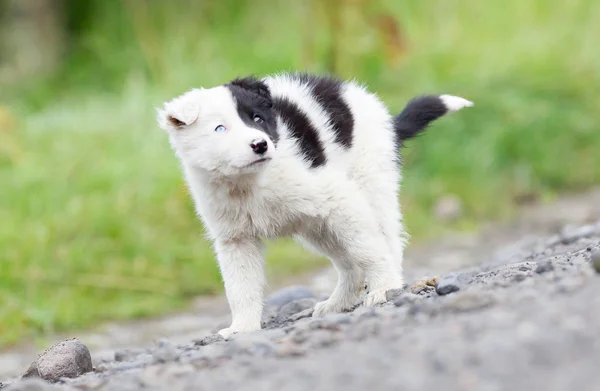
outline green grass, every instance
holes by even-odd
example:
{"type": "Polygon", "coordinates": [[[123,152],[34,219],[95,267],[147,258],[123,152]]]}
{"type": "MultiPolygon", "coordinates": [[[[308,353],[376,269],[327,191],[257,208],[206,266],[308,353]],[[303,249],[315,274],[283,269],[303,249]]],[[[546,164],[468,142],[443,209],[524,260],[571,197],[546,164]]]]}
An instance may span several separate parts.
{"type": "MultiPolygon", "coordinates": [[[[320,8],[310,13],[302,2],[229,0],[218,6],[190,4],[185,13],[157,2],[153,7],[120,8],[129,2],[95,2],[94,19],[79,37],[63,71],[53,79],[29,83],[8,89],[2,100],[13,121],[11,126],[0,111],[0,346],[62,330],[83,328],[108,319],[125,319],[153,315],[182,308],[190,296],[221,292],[221,283],[216,264],[181,178],[179,168],[163,134],[154,123],[154,107],[193,86],[218,84],[238,75],[298,69],[325,70],[330,63],[327,52],[331,38],[320,8]]],[[[411,96],[426,92],[451,93],[475,101],[475,107],[438,121],[426,135],[410,143],[405,151],[405,175],[401,197],[409,231],[416,239],[433,237],[452,227],[472,228],[479,220],[504,218],[514,212],[514,197],[534,193],[544,198],[564,189],[579,189],[600,182],[600,94],[600,53],[595,42],[600,35],[600,4],[593,0],[565,1],[553,0],[486,2],[471,0],[436,0],[400,2],[389,0],[363,10],[349,4],[342,8],[341,41],[337,66],[339,75],[363,80],[397,112],[411,96]],[[431,212],[436,199],[451,192],[464,202],[465,218],[451,227],[435,221],[431,212]],[[397,17],[405,47],[387,48],[370,21],[385,11],[397,17]]],[[[285,239],[272,244],[268,255],[269,273],[275,277],[301,271],[324,262],[285,239]]]]}

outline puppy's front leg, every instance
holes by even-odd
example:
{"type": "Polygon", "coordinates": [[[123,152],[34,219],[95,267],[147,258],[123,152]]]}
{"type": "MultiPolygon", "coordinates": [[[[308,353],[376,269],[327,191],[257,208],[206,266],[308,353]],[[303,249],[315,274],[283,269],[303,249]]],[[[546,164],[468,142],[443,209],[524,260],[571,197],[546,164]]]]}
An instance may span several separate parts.
{"type": "Polygon", "coordinates": [[[265,284],[264,269],[264,263],[261,253],[261,244],[258,239],[250,238],[236,238],[224,240],[217,240],[215,244],[219,264],[225,287],[226,294],[232,316],[232,322],[231,327],[218,331],[225,338],[236,332],[253,331],[261,329],[261,318],[263,306],[263,289],[265,284]]]}

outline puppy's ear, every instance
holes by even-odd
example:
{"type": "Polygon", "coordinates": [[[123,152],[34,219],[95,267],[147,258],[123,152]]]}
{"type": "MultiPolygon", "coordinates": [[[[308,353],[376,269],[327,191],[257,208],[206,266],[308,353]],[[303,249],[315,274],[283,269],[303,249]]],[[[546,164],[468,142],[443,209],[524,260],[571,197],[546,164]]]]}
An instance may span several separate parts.
{"type": "Polygon", "coordinates": [[[165,130],[176,130],[184,128],[193,124],[198,118],[200,110],[199,101],[196,90],[192,90],[164,104],[164,109],[157,109],[157,120],[160,127],[165,130]]]}
{"type": "Polygon", "coordinates": [[[252,76],[248,76],[250,77],[238,78],[230,82],[231,85],[236,86],[255,93],[261,96],[270,101],[271,99],[271,94],[269,89],[267,85],[262,81],[252,76]]]}

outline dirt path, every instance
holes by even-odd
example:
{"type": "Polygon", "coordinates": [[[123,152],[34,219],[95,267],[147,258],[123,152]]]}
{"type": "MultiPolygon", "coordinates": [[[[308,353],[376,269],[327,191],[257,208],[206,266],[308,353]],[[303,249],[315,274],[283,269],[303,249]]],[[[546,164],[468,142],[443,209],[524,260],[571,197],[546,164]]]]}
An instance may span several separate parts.
{"type": "MultiPolygon", "coordinates": [[[[492,349],[493,341],[507,341],[508,345],[498,345],[506,354],[519,354],[519,346],[512,346],[523,338],[540,332],[544,338],[551,338],[553,334],[538,329],[546,321],[555,337],[572,338],[561,329],[565,319],[576,319],[565,327],[580,331],[581,321],[600,329],[599,317],[590,318],[590,304],[600,313],[600,308],[592,298],[600,298],[600,283],[592,278],[591,268],[586,264],[586,247],[598,245],[600,233],[583,232],[581,225],[600,221],[600,188],[581,195],[563,197],[550,205],[525,208],[517,220],[504,224],[490,224],[476,234],[456,234],[435,242],[413,246],[406,252],[407,283],[425,275],[444,275],[451,271],[464,270],[478,264],[474,270],[483,274],[497,266],[501,269],[473,285],[471,289],[446,297],[460,297],[470,291],[478,292],[457,301],[460,303],[432,300],[418,309],[413,304],[396,306],[392,304],[376,309],[374,328],[387,330],[393,325],[395,330],[403,330],[401,336],[397,332],[377,332],[366,346],[369,349],[349,338],[348,343],[337,344],[333,351],[318,349],[299,359],[299,368],[310,373],[323,360],[334,360],[358,373],[355,363],[349,362],[358,349],[364,356],[359,361],[367,363],[372,370],[363,372],[363,377],[354,384],[368,384],[369,378],[391,371],[394,365],[402,364],[407,369],[421,364],[434,365],[428,355],[436,352],[436,344],[445,348],[438,354],[440,380],[460,369],[447,360],[454,354],[465,360],[489,359],[487,351],[465,349],[464,340],[454,338],[471,330],[496,330],[495,333],[481,333],[487,344],[484,349],[492,349]],[[532,270],[537,263],[559,254],[555,265],[568,265],[565,270],[550,273],[551,279],[538,275],[532,270]],[[508,324],[529,314],[536,316],[533,324],[511,329],[508,324]],[[576,293],[560,294],[557,281],[566,281],[577,288],[576,293]],[[575,264],[564,261],[570,251],[579,262],[575,264]],[[466,300],[466,307],[474,306],[475,311],[455,309],[461,307],[460,300],[466,300]],[[539,299],[524,304],[523,297],[537,296],[539,299]],[[503,266],[519,262],[523,270],[513,270],[513,266],[503,266]],[[480,312],[493,311],[492,315],[480,316],[480,312]],[[500,331],[498,321],[507,327],[500,331]],[[572,229],[564,229],[565,225],[574,224],[572,229]],[[399,361],[385,362],[391,357],[399,361]],[[495,304],[480,304],[488,300],[495,304]],[[525,283],[515,280],[523,278],[525,283]],[[452,333],[441,332],[450,329],[452,333]]],[[[126,347],[149,346],[159,339],[168,339],[171,346],[187,346],[191,340],[202,338],[228,322],[228,309],[223,298],[198,299],[189,312],[130,323],[110,323],[92,332],[77,333],[77,337],[89,347],[96,365],[113,361],[115,351],[126,347]]],[[[25,345],[0,354],[0,380],[21,374],[40,350],[35,347],[25,345]]],[[[296,280],[305,283],[318,294],[329,292],[333,281],[330,270],[296,280]]],[[[249,367],[241,361],[219,367],[216,371],[225,377],[257,370],[258,376],[268,369],[249,367]]],[[[285,367],[285,360],[265,359],[264,367],[286,376],[299,376],[298,370],[285,367]]],[[[370,335],[370,331],[357,331],[367,326],[359,326],[365,322],[353,320],[336,331],[337,338],[347,332],[370,335]]],[[[186,367],[185,377],[207,381],[205,373],[197,372],[188,365],[165,364],[165,367],[186,367]]],[[[547,345],[549,350],[571,357],[577,352],[556,341],[547,345]]],[[[464,373],[466,384],[480,384],[479,377],[485,375],[472,368],[464,373]]],[[[326,376],[332,383],[335,376],[343,376],[348,369],[335,370],[326,376]]],[[[284,389],[267,387],[264,379],[255,384],[255,389],[284,389]]],[[[574,346],[589,351],[589,354],[599,353],[592,346],[574,346]]],[[[413,381],[427,381],[414,371],[413,381]]],[[[494,386],[495,382],[478,389],[504,389],[494,386]]],[[[352,314],[351,318],[362,319],[371,315],[352,314]]],[[[583,331],[580,340],[590,342],[586,338],[592,336],[583,331]]],[[[310,321],[299,322],[311,331],[310,321]]],[[[308,332],[310,341],[317,333],[308,332]]],[[[583,372],[586,363],[577,364],[583,372]]],[[[159,369],[145,369],[148,374],[159,369]]],[[[410,295],[401,300],[413,300],[410,295]]],[[[318,376],[312,376],[314,386],[318,376]]],[[[64,339],[64,336],[56,336],[56,340],[64,339]]],[[[322,343],[329,346],[331,339],[322,343]]],[[[218,389],[218,380],[212,380],[218,389]]]]}

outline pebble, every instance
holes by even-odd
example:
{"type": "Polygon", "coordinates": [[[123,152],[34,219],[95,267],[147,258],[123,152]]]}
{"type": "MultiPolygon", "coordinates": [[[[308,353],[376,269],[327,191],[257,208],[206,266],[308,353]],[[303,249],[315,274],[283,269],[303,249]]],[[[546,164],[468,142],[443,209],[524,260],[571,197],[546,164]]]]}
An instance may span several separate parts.
{"type": "Polygon", "coordinates": [[[193,344],[200,346],[206,346],[216,342],[223,341],[224,337],[217,333],[215,333],[207,336],[199,340],[195,340],[193,344]]]}
{"type": "Polygon", "coordinates": [[[399,307],[409,304],[410,304],[417,300],[417,296],[406,293],[396,298],[393,302],[394,306],[399,307]]]}
{"type": "Polygon", "coordinates": [[[395,301],[398,298],[404,294],[405,290],[403,289],[394,289],[386,292],[386,301],[391,302],[395,301]]]}
{"type": "Polygon", "coordinates": [[[524,272],[518,272],[513,276],[513,280],[517,282],[519,282],[525,280],[528,276],[528,274],[524,272]]]}
{"type": "Polygon", "coordinates": [[[39,377],[50,382],[56,382],[63,377],[70,378],[75,378],[93,370],[93,367],[90,353],[87,347],[77,339],[69,339],[61,342],[44,351],[31,365],[22,378],[39,377]]]}
{"type": "Polygon", "coordinates": [[[554,267],[551,261],[547,260],[546,261],[540,262],[536,268],[535,271],[536,273],[541,274],[554,270],[554,267]]]}
{"type": "MultiPolygon", "coordinates": [[[[282,323],[288,320],[294,315],[306,310],[314,308],[317,300],[313,298],[306,298],[304,299],[296,300],[288,303],[281,308],[276,317],[275,322],[282,323]]],[[[290,319],[292,320],[298,320],[296,319],[290,319]]]]}
{"type": "Polygon", "coordinates": [[[600,249],[597,249],[593,251],[591,255],[591,261],[593,269],[598,273],[600,273],[600,249]]]}
{"type": "Polygon", "coordinates": [[[443,296],[460,290],[459,273],[451,273],[438,280],[436,286],[436,290],[437,294],[443,296]]]}

